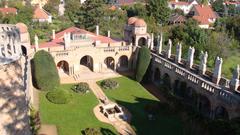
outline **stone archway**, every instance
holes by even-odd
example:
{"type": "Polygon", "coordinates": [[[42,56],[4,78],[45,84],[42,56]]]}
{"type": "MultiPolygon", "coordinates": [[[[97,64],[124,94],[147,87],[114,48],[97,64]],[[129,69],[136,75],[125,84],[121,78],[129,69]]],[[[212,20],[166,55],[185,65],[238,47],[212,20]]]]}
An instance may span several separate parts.
{"type": "Polygon", "coordinates": [[[227,109],[222,106],[218,106],[218,108],[217,106],[214,112],[215,116],[215,119],[223,119],[228,120],[229,118],[229,117],[227,109]]]}
{"type": "Polygon", "coordinates": [[[146,38],[142,37],[138,40],[138,46],[146,46],[147,45],[147,41],[146,38]]]}
{"type": "Polygon", "coordinates": [[[113,70],[114,70],[115,66],[115,61],[113,57],[108,57],[106,58],[105,58],[104,62],[107,68],[113,70]]]}
{"type": "Polygon", "coordinates": [[[93,58],[91,56],[87,55],[83,56],[80,60],[80,65],[82,65],[89,68],[92,72],[93,70],[93,58]]]}
{"type": "Polygon", "coordinates": [[[206,96],[202,95],[198,95],[198,107],[199,113],[206,117],[210,117],[211,107],[211,102],[210,101],[206,96]]]}
{"type": "Polygon", "coordinates": [[[193,106],[196,106],[197,102],[197,95],[196,90],[191,87],[187,87],[186,92],[185,90],[184,97],[185,101],[193,106]]]}
{"type": "Polygon", "coordinates": [[[163,80],[164,85],[168,88],[169,91],[171,88],[171,80],[170,76],[166,73],[165,73],[162,80],[163,80]]]}
{"type": "Polygon", "coordinates": [[[122,55],[124,56],[119,57],[118,64],[118,71],[124,71],[128,70],[128,57],[126,55],[122,55]]]}
{"type": "Polygon", "coordinates": [[[161,74],[159,68],[156,68],[154,72],[154,74],[153,79],[155,84],[160,85],[161,79],[161,74]]]}
{"type": "Polygon", "coordinates": [[[60,60],[57,64],[58,71],[64,73],[69,74],[69,65],[67,61],[63,60],[61,62],[60,60]]]}
{"type": "Polygon", "coordinates": [[[21,47],[22,55],[25,56],[27,55],[27,50],[25,46],[21,45],[21,47]]]}

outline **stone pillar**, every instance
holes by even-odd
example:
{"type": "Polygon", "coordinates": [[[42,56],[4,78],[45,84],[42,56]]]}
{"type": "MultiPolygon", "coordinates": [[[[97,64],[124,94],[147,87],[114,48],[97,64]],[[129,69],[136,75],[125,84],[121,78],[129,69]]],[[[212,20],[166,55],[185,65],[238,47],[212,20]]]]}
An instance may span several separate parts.
{"type": "Polygon", "coordinates": [[[1,42],[0,44],[0,57],[3,57],[2,50],[2,48],[1,48],[3,44],[1,42]]]}
{"type": "Polygon", "coordinates": [[[38,40],[38,36],[36,34],[34,38],[35,40],[35,51],[38,51],[39,47],[38,40]]]}
{"type": "Polygon", "coordinates": [[[8,57],[9,55],[7,45],[7,43],[4,43],[4,51],[5,57],[8,57]]]}
{"type": "Polygon", "coordinates": [[[233,76],[230,82],[230,89],[232,90],[240,92],[240,91],[238,91],[238,87],[240,86],[239,82],[240,72],[240,67],[238,64],[237,66],[234,72],[233,71],[233,76]]]}
{"type": "Polygon", "coordinates": [[[66,49],[70,47],[70,33],[64,33],[64,49],[66,49]]]}
{"type": "Polygon", "coordinates": [[[188,63],[188,67],[191,69],[193,65],[194,61],[194,58],[195,48],[190,46],[188,52],[188,57],[187,61],[188,63]]]}
{"type": "Polygon", "coordinates": [[[150,49],[151,50],[155,49],[154,48],[154,34],[152,32],[151,36],[150,49]]]}
{"type": "Polygon", "coordinates": [[[205,54],[202,50],[201,52],[200,59],[201,64],[200,62],[199,73],[202,75],[204,75],[207,69],[207,62],[208,54],[206,51],[205,54]]]}
{"type": "Polygon", "coordinates": [[[169,39],[168,44],[167,52],[166,57],[169,58],[171,57],[171,55],[172,43],[171,39],[169,39]]]}
{"type": "Polygon", "coordinates": [[[163,34],[161,32],[161,36],[158,36],[158,54],[161,54],[162,50],[162,46],[163,38],[163,34]]]}
{"type": "Polygon", "coordinates": [[[53,28],[52,33],[52,38],[54,41],[55,37],[55,30],[53,28]]]}
{"type": "Polygon", "coordinates": [[[111,33],[109,29],[108,31],[108,37],[110,38],[111,37],[111,33]]]}
{"type": "Polygon", "coordinates": [[[181,43],[179,43],[177,44],[176,53],[176,57],[175,61],[178,63],[181,63],[182,50],[182,46],[181,43]]]}
{"type": "Polygon", "coordinates": [[[96,25],[96,34],[98,37],[99,33],[99,25],[96,25]]]}
{"type": "Polygon", "coordinates": [[[214,84],[215,83],[218,84],[221,78],[221,73],[222,65],[223,61],[222,58],[217,57],[215,62],[215,66],[212,80],[214,84]]]}

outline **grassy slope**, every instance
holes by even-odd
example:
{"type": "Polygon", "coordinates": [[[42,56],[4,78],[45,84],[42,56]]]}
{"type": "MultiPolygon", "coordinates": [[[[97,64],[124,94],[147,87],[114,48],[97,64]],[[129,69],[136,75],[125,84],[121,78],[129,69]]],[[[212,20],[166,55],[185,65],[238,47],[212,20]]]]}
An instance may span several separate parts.
{"type": "Polygon", "coordinates": [[[231,53],[233,54],[229,57],[225,59],[223,59],[223,68],[222,66],[223,75],[229,79],[231,79],[232,75],[232,73],[236,67],[238,63],[239,65],[240,63],[240,55],[239,51],[240,51],[239,49],[234,52],[231,53]]]}
{"type": "Polygon", "coordinates": [[[62,85],[63,88],[71,91],[72,95],[73,95],[72,100],[70,103],[63,105],[56,105],[49,102],[45,97],[45,93],[41,93],[40,96],[40,110],[41,120],[43,124],[54,124],[56,125],[58,129],[59,135],[81,135],[81,131],[86,128],[89,127],[99,127],[106,129],[107,132],[109,128],[112,131],[116,132],[114,128],[111,126],[107,124],[102,123],[96,119],[96,118],[93,112],[93,109],[98,103],[95,96],[91,93],[86,94],[84,95],[80,95],[75,93],[70,90],[71,85],[62,85]]]}
{"type": "Polygon", "coordinates": [[[146,91],[141,85],[136,82],[125,77],[121,77],[119,78],[114,78],[120,83],[119,87],[115,90],[105,90],[106,95],[112,100],[116,101],[118,104],[122,105],[128,109],[131,112],[132,116],[132,120],[131,124],[132,126],[136,131],[138,135],[179,135],[183,134],[181,123],[180,119],[175,116],[169,115],[164,114],[160,112],[160,113],[155,121],[149,121],[145,112],[144,113],[144,108],[146,104],[152,104],[157,103],[160,101],[146,91]]]}

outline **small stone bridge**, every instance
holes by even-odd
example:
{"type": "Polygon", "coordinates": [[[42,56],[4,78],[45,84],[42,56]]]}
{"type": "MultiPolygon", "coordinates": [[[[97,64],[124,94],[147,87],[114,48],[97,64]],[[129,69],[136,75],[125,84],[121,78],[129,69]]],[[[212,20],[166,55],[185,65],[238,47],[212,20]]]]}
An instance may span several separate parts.
{"type": "Polygon", "coordinates": [[[201,52],[200,61],[200,65],[195,65],[193,61],[195,49],[191,46],[188,51],[188,56],[187,60],[181,59],[182,52],[182,48],[181,44],[177,44],[176,55],[171,55],[172,43],[169,39],[168,47],[166,51],[162,51],[162,37],[159,36],[158,45],[154,47],[152,43],[149,47],[152,52],[152,63],[151,61],[152,80],[155,85],[159,85],[164,84],[174,94],[185,101],[190,104],[200,112],[204,116],[212,118],[212,119],[217,118],[231,119],[233,118],[240,117],[240,87],[239,78],[240,70],[238,66],[234,72],[233,77],[231,80],[221,77],[222,59],[218,57],[215,62],[214,72],[207,71],[207,60],[208,54],[201,52]]]}

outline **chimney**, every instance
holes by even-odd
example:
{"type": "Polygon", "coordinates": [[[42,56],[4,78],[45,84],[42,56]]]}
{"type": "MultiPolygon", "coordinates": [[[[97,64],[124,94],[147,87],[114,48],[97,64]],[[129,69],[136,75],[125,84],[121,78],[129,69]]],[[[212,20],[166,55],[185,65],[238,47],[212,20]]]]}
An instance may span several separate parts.
{"type": "Polygon", "coordinates": [[[98,37],[99,33],[99,25],[96,25],[96,34],[98,37]]]}
{"type": "Polygon", "coordinates": [[[52,33],[52,39],[55,39],[55,30],[53,28],[52,33]]]}

